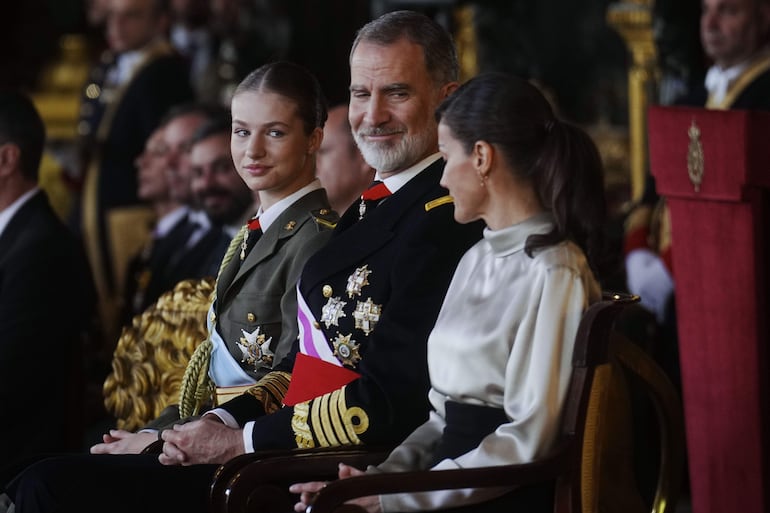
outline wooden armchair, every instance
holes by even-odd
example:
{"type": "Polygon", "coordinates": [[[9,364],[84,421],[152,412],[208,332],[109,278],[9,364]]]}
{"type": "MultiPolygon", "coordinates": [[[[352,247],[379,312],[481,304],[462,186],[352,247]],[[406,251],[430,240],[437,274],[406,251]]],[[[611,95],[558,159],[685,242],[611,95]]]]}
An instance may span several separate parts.
{"type": "MultiPolygon", "coordinates": [[[[424,471],[371,475],[330,482],[318,495],[312,509],[312,513],[349,512],[360,510],[343,502],[356,497],[393,493],[476,487],[516,486],[556,479],[555,512],[644,511],[644,501],[635,482],[629,450],[633,449],[627,381],[621,369],[629,371],[643,386],[656,410],[660,428],[661,459],[652,511],[659,513],[673,510],[679,489],[684,447],[681,407],[671,384],[645,353],[612,330],[614,320],[625,307],[636,302],[639,298],[614,294],[589,308],[581,321],[573,355],[573,373],[562,423],[560,439],[553,451],[544,458],[527,464],[444,471],[424,471]]],[[[222,467],[212,487],[212,510],[217,512],[270,511],[290,511],[291,500],[285,488],[292,482],[335,479],[339,461],[362,467],[382,461],[386,453],[369,453],[352,449],[348,451],[300,451],[288,454],[251,455],[222,467]],[[279,502],[272,501],[272,497],[281,497],[279,502]]]]}

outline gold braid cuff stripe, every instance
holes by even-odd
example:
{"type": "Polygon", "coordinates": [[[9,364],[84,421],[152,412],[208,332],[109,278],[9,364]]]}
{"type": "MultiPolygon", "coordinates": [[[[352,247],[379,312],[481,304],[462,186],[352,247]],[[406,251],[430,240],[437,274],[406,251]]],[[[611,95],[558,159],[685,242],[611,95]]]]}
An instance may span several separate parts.
{"type": "Polygon", "coordinates": [[[317,398],[310,402],[310,431],[317,441],[319,446],[324,447],[348,445],[358,445],[362,443],[358,435],[363,433],[369,428],[369,421],[368,416],[362,408],[358,407],[347,408],[345,397],[345,386],[343,388],[317,398]]]}
{"type": "Polygon", "coordinates": [[[287,391],[291,377],[290,373],[278,371],[274,371],[264,377],[253,387],[246,392],[253,396],[261,403],[266,414],[271,414],[278,410],[282,407],[283,399],[287,391]]]}

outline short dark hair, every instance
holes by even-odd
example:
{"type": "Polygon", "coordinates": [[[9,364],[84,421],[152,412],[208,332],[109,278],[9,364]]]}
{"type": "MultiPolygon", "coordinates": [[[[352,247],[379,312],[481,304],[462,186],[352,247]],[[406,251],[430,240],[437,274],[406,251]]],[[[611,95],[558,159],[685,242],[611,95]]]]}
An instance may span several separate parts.
{"type": "Polygon", "coordinates": [[[422,47],[426,68],[435,85],[439,87],[447,83],[457,81],[459,76],[459,65],[457,53],[452,37],[447,31],[436,22],[423,14],[411,11],[402,10],[387,13],[368,23],[359,30],[351,47],[350,58],[360,42],[364,41],[380,45],[390,45],[403,38],[422,47]]]}
{"type": "Polygon", "coordinates": [[[244,78],[235,90],[234,96],[247,91],[255,92],[265,90],[284,96],[296,104],[298,113],[303,122],[306,134],[310,135],[315,128],[323,128],[328,116],[328,104],[317,78],[305,68],[297,64],[286,61],[278,61],[263,65],[244,78]]]}
{"type": "Polygon", "coordinates": [[[209,119],[195,131],[190,140],[190,147],[210,137],[223,134],[230,135],[232,128],[232,124],[230,114],[214,117],[209,119]]]}
{"type": "Polygon", "coordinates": [[[196,115],[204,118],[208,120],[228,115],[228,110],[221,106],[212,104],[190,102],[172,106],[164,115],[161,119],[158,126],[163,127],[175,119],[181,117],[192,115],[196,115]]]}
{"type": "Polygon", "coordinates": [[[23,93],[16,91],[0,91],[0,144],[12,143],[20,148],[20,165],[22,176],[29,180],[37,182],[40,163],[45,142],[45,129],[42,119],[31,100],[23,93]]]}

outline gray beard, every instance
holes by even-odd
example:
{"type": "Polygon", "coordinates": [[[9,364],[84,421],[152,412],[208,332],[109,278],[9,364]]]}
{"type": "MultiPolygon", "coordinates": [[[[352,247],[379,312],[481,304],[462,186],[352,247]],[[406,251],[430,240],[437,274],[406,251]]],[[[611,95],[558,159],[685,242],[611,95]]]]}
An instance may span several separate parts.
{"type": "Polygon", "coordinates": [[[397,144],[367,142],[365,138],[354,132],[354,139],[361,153],[368,165],[380,172],[391,172],[405,169],[417,163],[420,158],[427,153],[427,149],[432,142],[430,134],[426,133],[411,135],[405,134],[397,144]]]}

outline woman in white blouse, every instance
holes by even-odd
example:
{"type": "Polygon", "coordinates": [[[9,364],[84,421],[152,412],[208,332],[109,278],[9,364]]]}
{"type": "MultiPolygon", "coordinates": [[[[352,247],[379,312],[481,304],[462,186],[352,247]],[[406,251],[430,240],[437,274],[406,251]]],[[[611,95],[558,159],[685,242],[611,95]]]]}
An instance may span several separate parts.
{"type": "MultiPolygon", "coordinates": [[[[500,73],[482,74],[463,85],[438,108],[439,148],[447,163],[441,181],[455,199],[455,219],[462,224],[482,218],[487,226],[483,239],[468,251],[459,264],[428,343],[432,411],[427,422],[414,431],[382,464],[365,472],[394,472],[424,469],[448,469],[525,463],[547,452],[554,442],[571,372],[571,357],[578,326],[584,310],[602,294],[590,266],[598,259],[605,210],[601,161],[595,146],[583,130],[558,120],[542,94],[526,81],[500,73]]],[[[552,511],[552,486],[523,489],[469,489],[366,497],[353,501],[373,513],[435,510],[463,507],[455,511],[517,511],[552,511]]],[[[303,512],[323,483],[294,484],[290,490],[302,496],[295,509],[303,512]]],[[[359,469],[340,465],[340,479],[363,473],[359,469]]]]}

